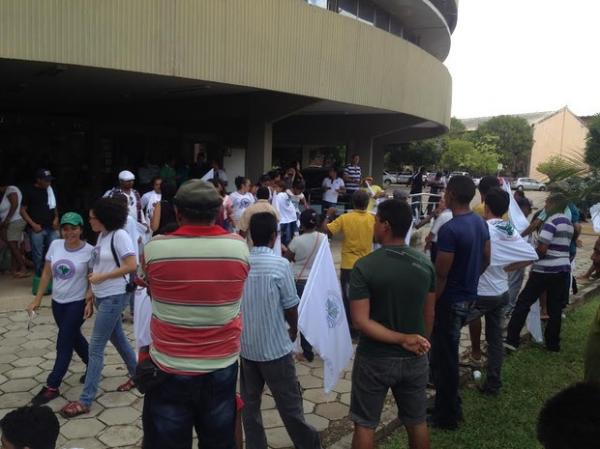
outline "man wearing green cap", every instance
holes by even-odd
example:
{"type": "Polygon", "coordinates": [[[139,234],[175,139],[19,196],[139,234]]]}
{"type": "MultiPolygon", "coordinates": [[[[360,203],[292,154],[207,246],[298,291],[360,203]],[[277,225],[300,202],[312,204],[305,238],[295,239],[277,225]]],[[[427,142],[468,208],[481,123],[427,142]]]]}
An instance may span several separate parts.
{"type": "Polygon", "coordinates": [[[173,375],[145,394],[143,415],[144,449],[192,446],[192,427],[201,432],[198,437],[204,447],[235,448],[234,427],[236,416],[235,398],[241,328],[240,301],[249,269],[249,253],[245,240],[214,225],[223,200],[213,185],[194,178],[181,185],[174,198],[176,217],[180,227],[170,235],[154,237],[145,247],[142,266],[153,299],[151,325],[153,340],[150,350],[150,358],[159,369],[173,375]]]}
{"type": "Polygon", "coordinates": [[[33,302],[26,309],[31,314],[41,305],[42,297],[50,281],[53,281],[52,298],[52,312],[58,328],[57,351],[54,367],[48,377],[46,384],[31,402],[35,405],[41,405],[46,403],[60,395],[59,387],[72,359],[73,350],[87,366],[88,361],[88,343],[81,331],[82,322],[92,315],[93,309],[92,297],[88,280],[89,263],[94,248],[81,239],[83,228],[83,218],[75,212],[68,212],[63,215],[60,221],[62,238],[52,242],[46,255],[39,288],[33,302]]]}

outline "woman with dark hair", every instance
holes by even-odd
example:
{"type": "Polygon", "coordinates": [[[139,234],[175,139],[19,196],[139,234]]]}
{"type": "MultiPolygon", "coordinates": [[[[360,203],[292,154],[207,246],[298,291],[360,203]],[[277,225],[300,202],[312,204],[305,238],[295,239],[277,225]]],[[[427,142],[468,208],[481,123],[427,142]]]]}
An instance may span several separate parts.
{"type": "MultiPolygon", "coordinates": [[[[79,401],[70,402],[60,412],[66,419],[90,412],[90,405],[96,396],[104,361],[104,351],[109,339],[125,362],[130,376],[135,375],[136,359],[135,354],[122,328],[121,314],[129,303],[131,288],[130,276],[137,268],[135,253],[131,239],[124,228],[128,212],[122,201],[115,198],[100,198],[89,212],[89,218],[92,230],[99,233],[97,244],[93,251],[90,263],[91,272],[89,279],[95,299],[97,314],[89,346],[89,362],[84,387],[79,401]]],[[[135,387],[131,378],[119,387],[117,391],[127,391],[135,387]]]]}
{"type": "Polygon", "coordinates": [[[234,227],[237,229],[239,225],[239,221],[243,212],[246,209],[255,202],[255,198],[250,192],[250,179],[239,176],[235,178],[235,183],[237,191],[230,194],[229,199],[231,200],[233,213],[231,217],[234,227]]]}
{"type": "MultiPolygon", "coordinates": [[[[32,400],[33,405],[40,406],[60,396],[59,388],[68,369],[74,350],[86,366],[88,362],[88,343],[80,330],[84,320],[92,316],[93,311],[92,294],[89,288],[88,273],[89,262],[94,248],[81,239],[84,223],[82,217],[73,211],[63,214],[60,223],[61,238],[52,242],[45,257],[45,262],[37,294],[27,309],[30,315],[40,307],[43,295],[52,280],[52,313],[58,328],[56,347],[56,357],[52,371],[47,378],[46,385],[32,400]]],[[[85,375],[80,380],[85,381],[85,375]]]]}
{"type": "MultiPolygon", "coordinates": [[[[293,270],[296,286],[298,296],[301,298],[309,276],[315,258],[323,239],[327,239],[327,236],[317,231],[319,226],[319,217],[315,210],[311,209],[306,209],[300,215],[301,235],[294,237],[288,246],[284,256],[293,263],[293,270]]],[[[304,356],[307,361],[312,362],[314,358],[312,347],[301,334],[301,343],[304,356]]]]}
{"type": "Polygon", "coordinates": [[[161,201],[155,205],[152,220],[150,225],[153,235],[164,234],[172,231],[177,228],[177,223],[173,203],[173,198],[176,191],[174,187],[170,185],[163,185],[162,192],[161,201]]]}

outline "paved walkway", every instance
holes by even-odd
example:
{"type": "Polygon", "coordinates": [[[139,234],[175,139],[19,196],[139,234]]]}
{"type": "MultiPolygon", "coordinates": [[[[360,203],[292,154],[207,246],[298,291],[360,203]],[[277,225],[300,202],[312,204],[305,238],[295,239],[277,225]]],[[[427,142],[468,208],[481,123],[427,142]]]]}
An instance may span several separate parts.
{"type": "MultiPolygon", "coordinates": [[[[44,384],[55,357],[56,328],[49,307],[42,308],[31,331],[27,331],[27,314],[22,309],[30,300],[29,281],[15,281],[5,276],[0,278],[0,306],[6,311],[0,313],[0,418],[12,409],[27,404],[44,384]]],[[[61,431],[58,448],[74,448],[95,449],[119,447],[139,448],[142,435],[140,415],[143,403],[143,397],[136,392],[119,393],[114,390],[125,380],[126,371],[123,363],[111,344],[106,351],[105,366],[98,396],[92,407],[90,414],[68,421],[59,416],[61,431]]],[[[323,391],[323,362],[317,357],[313,363],[298,362],[296,366],[300,382],[304,390],[304,408],[307,420],[322,433],[325,447],[329,447],[341,440],[347,442],[352,426],[348,418],[351,384],[351,370],[347,370],[332,393],[326,396],[323,391]]],[[[267,391],[263,398],[263,418],[270,448],[285,448],[293,446],[277,412],[272,398],[267,391]]],[[[79,360],[73,360],[61,389],[61,397],[48,404],[56,411],[70,400],[77,400],[82,388],[78,381],[85,367],[79,360]]],[[[590,251],[596,238],[585,225],[583,240],[584,246],[577,258],[577,274],[583,273],[589,266],[590,251]]],[[[394,420],[395,416],[393,400],[389,399],[384,411],[381,429],[394,420]]],[[[469,345],[465,329],[460,347],[464,354],[469,345]]],[[[89,337],[93,322],[88,322],[83,325],[84,334],[89,337]]],[[[339,264],[339,242],[334,242],[334,256],[339,264]]],[[[132,325],[125,325],[126,332],[132,339],[132,325]]]]}

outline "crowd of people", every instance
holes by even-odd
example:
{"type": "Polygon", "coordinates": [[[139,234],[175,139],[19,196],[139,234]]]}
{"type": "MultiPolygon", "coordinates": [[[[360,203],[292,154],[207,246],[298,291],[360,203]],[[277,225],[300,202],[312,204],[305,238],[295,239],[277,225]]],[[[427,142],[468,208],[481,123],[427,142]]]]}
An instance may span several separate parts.
{"type": "MultiPolygon", "coordinates": [[[[59,411],[65,419],[89,413],[98,391],[108,340],[115,346],[129,374],[117,391],[139,390],[145,393],[143,413],[144,448],[191,448],[193,428],[203,448],[241,448],[243,425],[246,448],[266,449],[267,441],[261,414],[261,400],[266,384],[295,447],[321,449],[320,435],[305,419],[294,359],[315,360],[313,346],[298,329],[298,307],[322,241],[341,235],[340,284],[350,336],[358,341],[352,374],[350,416],[355,425],[353,449],[372,449],[388,390],[392,391],[412,449],[429,449],[428,426],[455,431],[464,420],[459,392],[459,344],[462,327],[469,325],[472,349],[469,362],[487,373],[479,388],[483,395],[498,395],[501,389],[504,351],[519,348],[520,334],[532,304],[539,300],[547,312],[544,344],[549,351],[559,351],[562,314],[573,285],[572,264],[580,231],[579,216],[561,193],[549,194],[543,210],[526,230],[517,230],[514,213],[527,217],[533,207],[524,195],[511,196],[497,177],[483,177],[478,186],[481,204],[471,207],[477,189],[471,177],[457,175],[446,181],[439,172],[432,181],[426,216],[422,217],[423,169],[413,177],[412,197],[399,190],[390,196],[361,171],[358,154],[341,171],[332,168],[321,184],[321,210],[312,204],[299,165],[263,174],[256,183],[245,177],[235,177],[229,194],[227,176],[217,162],[202,176],[179,183],[172,164],[166,163],[142,196],[134,187],[135,175],[126,169],[118,174],[118,184],[95,202],[88,215],[89,224],[98,237],[94,247],[83,239],[84,218],[74,211],[60,214],[49,170],[38,170],[35,183],[22,193],[16,187],[0,181],[3,203],[2,228],[14,257],[12,268],[16,278],[27,274],[18,243],[27,225],[35,274],[34,298],[27,310],[32,315],[41,306],[45,292],[52,291],[52,311],[58,330],[55,365],[30,407],[17,411],[23,423],[45,413],[42,406],[60,395],[60,386],[75,352],[86,366],[80,398],[67,404],[59,411]],[[144,334],[135,352],[123,329],[123,319],[131,319],[144,334]],[[413,231],[433,221],[423,248],[410,245],[413,231]],[[150,298],[151,313],[138,314],[135,302],[140,291],[150,298]],[[427,413],[426,388],[431,382],[436,387],[435,406],[427,413]],[[84,320],[96,317],[89,343],[80,331],[84,320]],[[338,206],[341,194],[351,198],[350,210],[342,214],[338,206]],[[482,316],[485,320],[486,358],[481,348],[482,316]],[[297,338],[302,349],[295,355],[297,338]],[[521,288],[529,265],[526,285],[521,288]]],[[[600,320],[587,345],[586,381],[600,381],[600,320]]],[[[600,238],[595,246],[588,278],[600,269],[600,238]]],[[[21,435],[10,431],[16,415],[1,423],[5,435],[21,435]]]]}

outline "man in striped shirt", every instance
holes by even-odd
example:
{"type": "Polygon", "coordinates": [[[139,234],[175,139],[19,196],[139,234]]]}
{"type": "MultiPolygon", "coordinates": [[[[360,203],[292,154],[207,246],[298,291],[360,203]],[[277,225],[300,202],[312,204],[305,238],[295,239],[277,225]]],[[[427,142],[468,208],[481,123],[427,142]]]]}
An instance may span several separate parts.
{"type": "Polygon", "coordinates": [[[560,351],[560,334],[562,309],[568,301],[571,266],[569,258],[569,250],[574,231],[574,227],[571,221],[563,212],[567,202],[564,194],[554,193],[547,198],[545,208],[549,215],[543,226],[538,239],[538,245],[536,249],[540,258],[533,266],[526,284],[519,296],[508,327],[505,347],[509,350],[515,350],[519,344],[520,333],[525,323],[530,308],[543,292],[547,290],[547,303],[549,318],[545,332],[545,344],[548,350],[555,352],[560,351]]]}
{"type": "Polygon", "coordinates": [[[167,374],[165,382],[146,392],[143,411],[144,449],[159,448],[192,448],[192,427],[194,427],[203,448],[235,448],[234,433],[236,414],[236,386],[241,329],[240,300],[249,269],[249,255],[246,243],[241,237],[228,233],[214,224],[223,200],[211,184],[195,179],[182,184],[174,198],[176,216],[180,227],[170,235],[156,237],[145,246],[143,267],[152,298],[151,334],[153,342],[150,349],[150,358],[159,369],[167,374]]]}
{"type": "Polygon", "coordinates": [[[347,194],[350,196],[356,191],[360,188],[361,181],[362,175],[361,167],[359,166],[360,158],[358,154],[353,154],[352,157],[351,162],[344,167],[343,178],[347,194]]]}
{"type": "Polygon", "coordinates": [[[267,449],[267,442],[261,412],[261,400],[265,383],[269,388],[288,433],[297,449],[321,449],[318,432],[306,422],[304,417],[302,397],[297,378],[293,355],[293,342],[297,336],[298,305],[299,300],[289,262],[272,251],[277,234],[277,219],[269,212],[254,214],[250,221],[250,232],[254,245],[250,254],[251,269],[244,289],[242,305],[243,328],[241,340],[241,365],[240,386],[242,398],[245,404],[242,415],[247,449],[267,449]]]}

